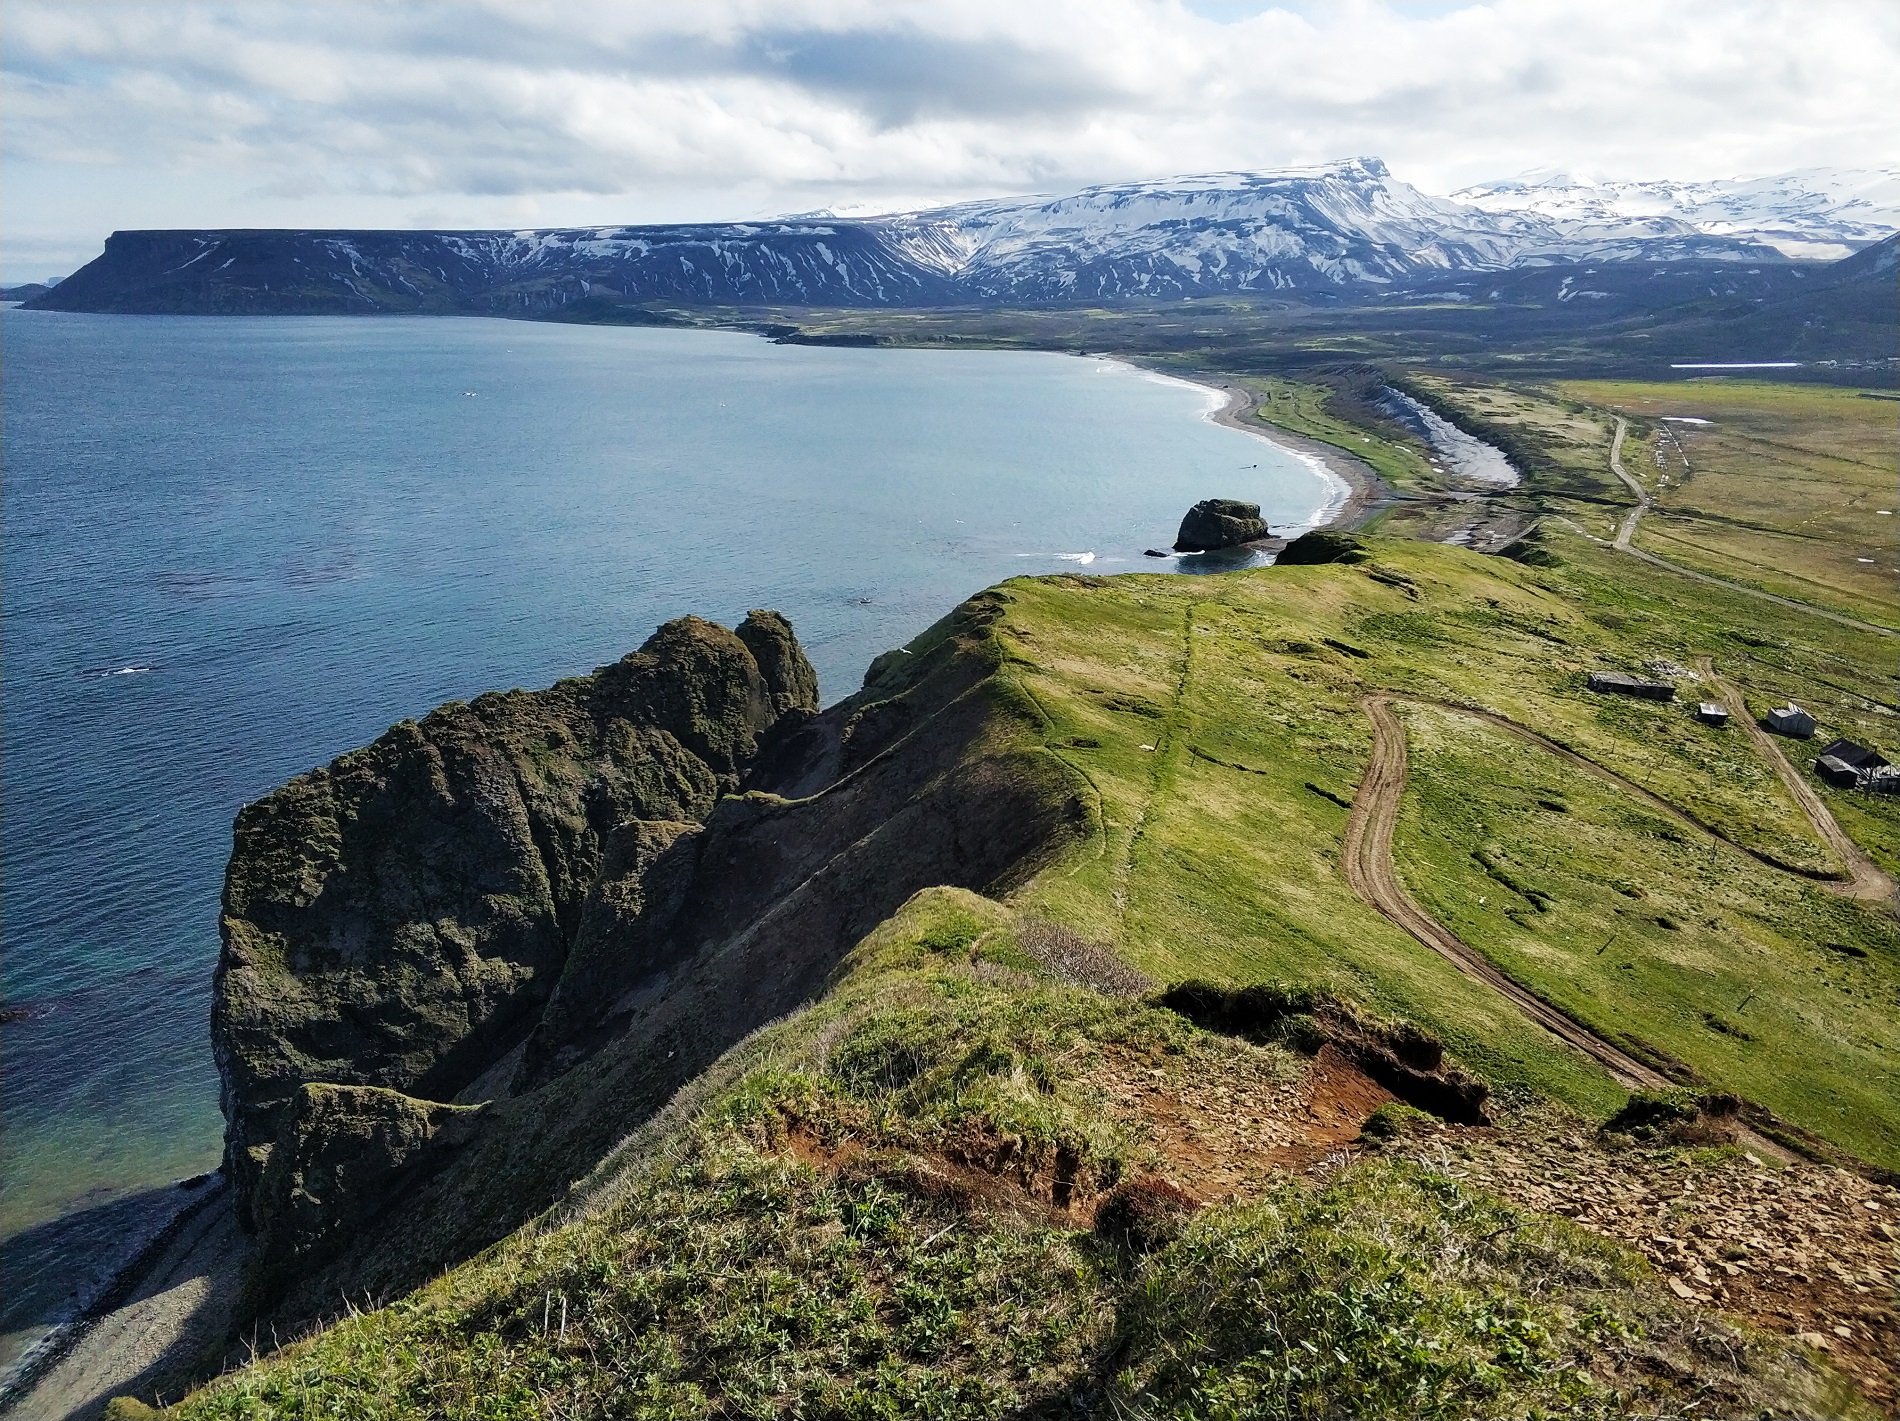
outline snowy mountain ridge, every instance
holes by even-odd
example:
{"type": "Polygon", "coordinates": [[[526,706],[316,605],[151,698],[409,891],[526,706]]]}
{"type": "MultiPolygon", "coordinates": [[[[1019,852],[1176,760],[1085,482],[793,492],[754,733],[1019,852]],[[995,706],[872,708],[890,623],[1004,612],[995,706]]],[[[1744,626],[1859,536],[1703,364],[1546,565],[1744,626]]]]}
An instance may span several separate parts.
{"type": "Polygon", "coordinates": [[[1264,172],[1221,172],[1098,186],[1067,196],[995,199],[863,220],[895,253],[967,286],[978,299],[1083,299],[1117,295],[1186,295],[1201,290],[1384,284],[1422,274],[1599,260],[1833,260],[1900,229],[1900,170],[1812,170],[1756,180],[1709,183],[1590,183],[1564,177],[1489,183],[1437,198],[1395,178],[1381,160],[1364,158],[1264,172]]]}
{"type": "Polygon", "coordinates": [[[486,232],[224,230],[114,233],[102,257],[33,303],[50,309],[166,311],[431,310],[550,315],[586,303],[611,307],[651,301],[689,304],[891,306],[1171,299],[1238,292],[1386,290],[1464,274],[1596,262],[1719,262],[1755,266],[1858,249],[1900,227],[1900,174],[1788,175],[1751,184],[1585,184],[1568,179],[1521,180],[1465,190],[1471,201],[1429,195],[1398,179],[1375,157],[1279,171],[1213,173],[1099,186],[1063,196],[992,199],[877,217],[841,218],[815,213],[755,222],[596,227],[486,232]]]}
{"type": "Polygon", "coordinates": [[[1900,166],[1872,169],[1812,168],[1762,178],[1691,182],[1647,181],[1597,181],[1565,175],[1526,175],[1513,180],[1472,185],[1450,195],[1455,200],[1493,214],[1533,214],[1585,230],[1634,232],[1657,222],[1684,225],[1703,235],[1748,239],[1765,243],[1790,259],[1837,260],[1900,229],[1900,166]]]}

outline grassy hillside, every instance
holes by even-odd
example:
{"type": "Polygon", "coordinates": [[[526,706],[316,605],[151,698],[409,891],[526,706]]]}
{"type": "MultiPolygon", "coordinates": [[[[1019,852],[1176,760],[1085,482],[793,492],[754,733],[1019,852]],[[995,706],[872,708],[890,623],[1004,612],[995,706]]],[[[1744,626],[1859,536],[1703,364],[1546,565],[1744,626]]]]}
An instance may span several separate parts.
{"type": "MultiPolygon", "coordinates": [[[[1511,559],[1387,536],[1333,561],[1214,575],[1019,578],[986,592],[871,669],[863,692],[811,723],[818,759],[724,807],[756,828],[721,863],[826,832],[848,848],[822,872],[786,869],[790,903],[835,873],[841,902],[884,890],[871,922],[910,891],[927,850],[990,894],[925,887],[843,960],[802,927],[705,946],[673,988],[675,1004],[553,1080],[487,1109],[488,1132],[365,1234],[385,1274],[352,1256],[348,1276],[399,1292],[417,1277],[412,1239],[458,1237],[436,1282],[216,1382],[178,1409],[195,1416],[1237,1416],[1854,1415],[1900,1403],[1891,1258],[1900,1140],[1900,919],[1864,893],[1744,726],[1702,726],[1692,703],[1739,691],[1738,720],[1789,698],[1900,762],[1890,637],[1750,594],[1747,583],[1889,621],[1830,550],[1867,522],[1890,404],[1837,391],[1739,385],[1487,385],[1434,373],[1407,382],[1511,454],[1532,477],[1500,502],[1543,520],[1511,559]],[[1341,860],[1373,746],[1372,697],[1396,714],[1407,754],[1390,855],[1402,891],[1477,956],[1461,967],[1361,900],[1341,860]],[[1638,542],[1741,585],[1700,583],[1607,546],[1631,496],[1606,471],[1616,412],[1632,423],[1623,461],[1659,502],[1638,542]],[[813,1003],[720,1055],[701,1006],[775,982],[751,1026],[824,982],[813,1003]],[[1667,676],[1681,691],[1669,705],[1590,693],[1595,669],[1667,676]],[[1504,994],[1525,989],[1609,1052],[1569,1045],[1504,994]],[[1683,1089],[1632,1100],[1618,1053],[1683,1089]],[[1429,1087],[1477,1077],[1489,1101],[1462,1116],[1429,1087]],[[525,1214],[583,1174],[551,1211],[473,1258],[467,1254],[525,1214]],[[1664,424],[1693,391],[1710,426],[1664,424]],[[1779,1157],[1775,1143],[1859,1173],[1779,1157]]],[[[1252,377],[1264,419],[1359,452],[1397,481],[1432,486],[1416,449],[1353,406],[1347,371],[1307,380],[1252,377]]],[[[1821,799],[1875,864],[1900,871],[1900,800],[1825,789],[1821,799]]],[[[347,1280],[335,1271],[303,1280],[312,1300],[347,1280]]],[[[1787,746],[1803,776],[1814,747],[1787,746]]]]}
{"type": "Polygon", "coordinates": [[[1009,585],[1008,637],[1021,683],[1050,719],[1050,738],[1101,794],[1104,832],[1080,858],[1036,881],[1030,899],[1116,948],[1152,976],[1313,980],[1430,1026],[1495,1080],[1519,1082],[1591,1110],[1607,1107],[1617,1090],[1608,1078],[1358,901],[1338,867],[1346,811],[1370,745],[1359,697],[1375,687],[1492,709],[1658,795],[1716,831],[1698,831],[1510,736],[1491,736],[1472,754],[1464,718],[1410,711],[1424,733],[1396,850],[1412,889],[1509,971],[1517,971],[1600,1032],[1746,1095],[1872,1160],[1900,1164],[1900,1045],[1890,1026],[1900,984],[1900,939],[1889,914],[1841,899],[1816,878],[1840,868],[1740,731],[1699,726],[1686,709],[1594,695],[1582,687],[1589,670],[1709,656],[1741,686],[1795,686],[1819,704],[1830,680],[1879,696],[1877,650],[1865,635],[1725,605],[1725,594],[1684,595],[1678,580],[1569,538],[1559,569],[1535,569],[1431,545],[1379,541],[1373,561],[1221,578],[1056,579],[1009,585]],[[1621,991],[1599,998],[1565,975],[1574,954],[1593,953],[1614,932],[1621,991]],[[1787,644],[1757,649],[1728,628],[1788,634],[1787,644]],[[1745,1038],[1716,1027],[1742,1011],[1760,1025],[1745,1038]]]}
{"type": "Polygon", "coordinates": [[[1753,1413],[1761,1408],[1860,1413],[1847,1387],[1792,1345],[1694,1316],[1639,1257],[1570,1223],[1524,1213],[1429,1166],[1375,1159],[1301,1183],[1287,1177],[1210,1207],[1160,1176],[1171,1164],[1158,1118],[1113,1111],[1131,1076],[1148,1099],[1207,1086],[1262,1102],[1283,1094],[1308,1068],[1294,1051],[1200,1033],[1169,1011],[1058,981],[1036,956],[1034,924],[970,893],[927,889],[863,944],[821,1003],[733,1052],[694,1100],[607,1160],[567,1208],[395,1306],[360,1316],[203,1390],[174,1413],[195,1418],[362,1416],[542,1417],[1123,1415],[1434,1418],[1753,1413]]]}

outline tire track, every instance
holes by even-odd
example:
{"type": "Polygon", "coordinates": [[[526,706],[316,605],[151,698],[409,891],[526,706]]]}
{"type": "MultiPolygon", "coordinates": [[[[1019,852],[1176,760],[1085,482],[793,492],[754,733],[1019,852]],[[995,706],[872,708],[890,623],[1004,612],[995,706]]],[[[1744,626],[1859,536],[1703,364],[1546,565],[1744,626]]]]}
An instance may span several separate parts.
{"type": "MultiPolygon", "coordinates": [[[[1621,456],[1628,428],[1626,419],[1613,414],[1616,426],[1609,457],[1611,471],[1630,490],[1638,504],[1622,520],[1610,545],[1617,551],[1678,575],[1713,586],[1755,597],[1794,610],[1810,614],[1849,628],[1890,637],[1900,637],[1900,632],[1821,607],[1687,567],[1631,545],[1642,515],[1654,506],[1651,496],[1623,466],[1621,456]]],[[[1595,542],[1602,543],[1601,539],[1572,523],[1572,527],[1595,542]]]]}
{"type": "Polygon", "coordinates": [[[1897,900],[1895,881],[1873,863],[1870,858],[1840,826],[1807,779],[1789,762],[1778,743],[1748,714],[1746,702],[1738,690],[1717,673],[1710,657],[1698,658],[1698,668],[1718,690],[1811,823],[1817,834],[1847,866],[1850,879],[1837,890],[1854,899],[1892,904],[1897,900]]]}
{"type": "Polygon", "coordinates": [[[1597,1035],[1515,981],[1422,909],[1399,881],[1392,864],[1391,843],[1407,775],[1406,738],[1388,696],[1374,694],[1363,702],[1373,727],[1372,755],[1349,815],[1344,848],[1344,870],[1350,886],[1363,901],[1471,977],[1493,988],[1539,1025],[1601,1064],[1625,1089],[1666,1088],[1674,1082],[1597,1035]]]}
{"type": "MultiPolygon", "coordinates": [[[[1501,716],[1426,698],[1373,694],[1362,701],[1373,726],[1372,755],[1350,813],[1344,847],[1344,868],[1349,884],[1361,900],[1474,979],[1494,989],[1545,1029],[1599,1063],[1626,1089],[1664,1089],[1676,1084],[1517,982],[1420,907],[1398,879],[1391,856],[1391,842],[1407,777],[1407,757],[1405,731],[1390,703],[1397,698],[1471,715],[1547,748],[1594,774],[1633,791],[1681,819],[1680,813],[1650,793],[1501,716]]],[[[1761,1155],[1787,1163],[1797,1158],[1793,1152],[1744,1125],[1737,1127],[1738,1141],[1761,1155]]]]}

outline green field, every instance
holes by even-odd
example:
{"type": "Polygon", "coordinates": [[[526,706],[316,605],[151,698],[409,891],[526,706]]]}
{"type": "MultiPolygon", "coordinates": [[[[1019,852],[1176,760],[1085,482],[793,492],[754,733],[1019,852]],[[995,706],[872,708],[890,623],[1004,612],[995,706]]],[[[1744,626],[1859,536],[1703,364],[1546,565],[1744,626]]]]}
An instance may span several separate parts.
{"type": "Polygon", "coordinates": [[[1153,976],[1313,980],[1433,1028],[1479,1069],[1600,1112],[1620,1094],[1608,1077],[1356,900],[1338,867],[1346,813],[1370,744],[1359,696],[1381,687],[1495,710],[1637,783],[1721,832],[1695,833],[1511,737],[1479,735],[1490,754],[1470,753],[1468,720],[1420,711],[1421,748],[1396,851],[1416,894],[1495,961],[1605,1035],[1678,1062],[1873,1161],[1900,1164],[1900,939],[1887,912],[1842,900],[1803,874],[1767,866],[1744,849],[1818,876],[1840,868],[1739,730],[1701,727],[1684,708],[1596,696],[1581,687],[1588,670],[1710,655],[1735,682],[1822,703],[1829,672],[1867,695],[1879,693],[1872,637],[1824,624],[1802,646],[1751,647],[1727,629],[1738,615],[1759,634],[1808,632],[1800,613],[1740,610],[1740,595],[1686,592],[1672,576],[1569,538],[1553,571],[1416,543],[1380,542],[1366,567],[1289,568],[1219,579],[1129,578],[1012,583],[1005,630],[1022,684],[1051,721],[1051,742],[1100,792],[1105,833],[1079,861],[1039,879],[1029,898],[1109,943],[1153,976]],[[1542,909],[1499,883],[1482,858],[1543,887],[1542,909]],[[1614,932],[1619,946],[1600,960],[1607,978],[1574,970],[1614,932]]]}
{"type": "Polygon", "coordinates": [[[1406,491],[1435,488],[1440,482],[1420,441],[1387,424],[1370,426],[1353,422],[1336,411],[1340,393],[1335,384],[1271,377],[1255,377],[1239,381],[1259,397],[1254,416],[1263,422],[1339,447],[1362,459],[1395,488],[1406,491]]]}
{"type": "Polygon", "coordinates": [[[1900,411],[1900,402],[1861,390],[1704,379],[1688,383],[1570,382],[1559,387],[1564,394],[1642,419],[1646,438],[1624,458],[1626,468],[1650,487],[1658,505],[1639,532],[1638,545],[1684,564],[1900,628],[1900,411]],[[1666,414],[1706,420],[1706,425],[1662,420],[1666,414]]]}

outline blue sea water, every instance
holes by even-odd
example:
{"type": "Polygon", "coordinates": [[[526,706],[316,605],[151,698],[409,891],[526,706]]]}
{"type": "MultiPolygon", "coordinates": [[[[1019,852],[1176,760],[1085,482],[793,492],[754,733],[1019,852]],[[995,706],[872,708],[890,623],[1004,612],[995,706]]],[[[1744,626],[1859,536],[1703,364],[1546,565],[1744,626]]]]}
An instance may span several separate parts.
{"type": "MultiPolygon", "coordinates": [[[[444,700],[584,672],[637,646],[660,621],[690,611],[731,623],[755,605],[785,610],[818,667],[828,702],[853,690],[872,656],[907,640],[971,592],[1016,573],[1163,569],[1141,551],[1168,543],[1185,507],[1206,495],[1256,499],[1274,525],[1311,523],[1329,493],[1313,469],[1268,444],[1205,419],[1209,392],[1099,360],[1040,354],[779,347],[747,335],[444,319],[106,317],[8,311],[4,315],[4,818],[0,822],[4,1002],[4,1127],[0,1137],[0,1238],[54,1240],[79,1277],[89,1242],[73,1218],[216,1163],[221,1125],[206,1020],[231,817],[244,802],[444,700]]],[[[16,1343],[32,1329],[14,1315],[3,1328],[16,1343]]]]}

